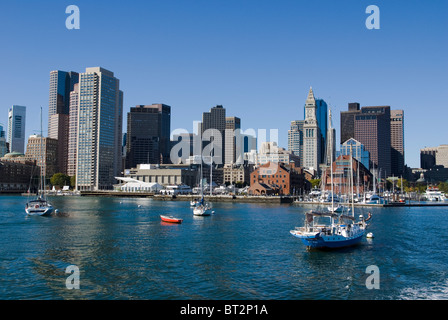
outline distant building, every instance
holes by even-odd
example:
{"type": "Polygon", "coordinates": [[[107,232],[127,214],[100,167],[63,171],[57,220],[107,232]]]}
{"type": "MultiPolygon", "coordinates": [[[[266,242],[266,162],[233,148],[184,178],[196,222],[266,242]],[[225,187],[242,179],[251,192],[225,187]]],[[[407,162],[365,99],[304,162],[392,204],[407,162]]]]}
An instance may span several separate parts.
{"type": "Polygon", "coordinates": [[[317,107],[316,102],[312,88],[310,88],[307,99],[305,105],[305,119],[303,127],[304,134],[303,139],[303,167],[310,168],[315,170],[319,170],[319,166],[322,162],[322,137],[319,126],[317,116],[317,107]]]}
{"type": "Polygon", "coordinates": [[[388,177],[391,173],[391,141],[390,110],[390,106],[375,106],[371,107],[363,107],[360,112],[355,117],[355,139],[364,145],[366,150],[370,152],[370,161],[374,164],[370,167],[372,168],[380,170],[383,177],[388,177]]]}
{"type": "Polygon", "coordinates": [[[224,152],[225,150],[224,161],[225,164],[236,164],[237,156],[241,156],[243,153],[243,145],[241,140],[242,138],[240,134],[241,124],[241,119],[237,117],[226,117],[226,122],[225,135],[224,139],[225,141],[225,145],[224,152]],[[235,135],[235,130],[239,130],[237,132],[235,135]],[[237,145],[240,148],[237,151],[237,145]],[[241,139],[237,142],[237,139],[241,139]]]}
{"type": "Polygon", "coordinates": [[[58,167],[58,140],[50,138],[42,137],[39,135],[31,135],[28,140],[27,147],[25,155],[26,159],[33,162],[35,161],[37,165],[40,169],[44,177],[48,179],[52,177],[54,174],[59,172],[58,167]]]}
{"type": "Polygon", "coordinates": [[[68,172],[69,140],[70,136],[69,131],[69,118],[71,98],[71,93],[74,89],[75,84],[77,84],[79,80],[79,74],[75,72],[68,72],[55,70],[50,72],[49,97],[48,128],[48,137],[58,141],[58,170],[66,175],[68,172]]]}
{"type": "Polygon", "coordinates": [[[303,192],[310,189],[310,183],[306,179],[302,168],[297,168],[292,162],[290,165],[286,165],[278,163],[269,162],[256,168],[250,175],[250,183],[251,185],[248,191],[249,195],[262,195],[266,194],[266,190],[273,190],[280,195],[290,195],[290,194],[303,192]]]}
{"type": "Polygon", "coordinates": [[[420,154],[421,168],[424,169],[430,169],[436,166],[443,166],[444,168],[448,168],[448,145],[441,145],[437,147],[431,147],[425,148],[420,150],[420,154]]]}
{"type": "Polygon", "coordinates": [[[126,156],[126,168],[131,168],[135,167],[139,164],[149,163],[153,164],[170,163],[170,149],[171,151],[170,135],[171,107],[164,104],[154,104],[152,105],[140,105],[131,108],[127,115],[126,156]]]}
{"type": "Polygon", "coordinates": [[[4,155],[8,153],[8,149],[6,143],[6,139],[5,132],[2,125],[0,125],[0,158],[4,156],[4,155]]]}
{"type": "Polygon", "coordinates": [[[194,188],[198,180],[198,166],[167,164],[162,164],[158,165],[150,164],[139,164],[136,168],[126,169],[123,176],[148,183],[156,183],[163,186],[184,184],[194,188]]]}
{"type": "Polygon", "coordinates": [[[75,176],[76,174],[77,136],[78,138],[78,118],[79,96],[79,84],[75,84],[73,90],[70,94],[69,120],[68,148],[67,171],[67,175],[71,176],[75,176]]]}
{"type": "MultiPolygon", "coordinates": [[[[322,184],[324,190],[331,191],[332,187],[331,181],[333,180],[333,192],[336,194],[350,194],[350,183],[353,183],[353,191],[362,194],[369,189],[372,184],[372,175],[369,170],[363,164],[353,157],[353,158],[349,155],[341,155],[332,163],[332,168],[328,167],[322,175],[322,184]],[[331,171],[333,171],[333,179],[331,179],[331,171]]],[[[353,141],[351,139],[347,141],[353,141]]]]}
{"type": "Polygon", "coordinates": [[[340,114],[340,139],[341,143],[345,142],[351,138],[355,138],[355,116],[359,114],[360,112],[360,104],[358,103],[349,103],[348,106],[348,111],[342,111],[340,114]]]}
{"type": "Polygon", "coordinates": [[[254,169],[254,165],[244,164],[233,165],[231,164],[225,164],[223,168],[223,182],[225,183],[229,183],[230,185],[234,185],[235,183],[250,184],[250,174],[254,169]]]}
{"type": "Polygon", "coordinates": [[[288,132],[288,150],[292,152],[297,156],[299,157],[299,165],[303,167],[303,130],[304,120],[293,120],[295,121],[291,121],[290,129],[288,132]]]}
{"type": "Polygon", "coordinates": [[[211,143],[206,141],[210,138],[203,134],[206,133],[213,134],[213,132],[207,130],[211,129],[215,129],[219,132],[219,136],[214,136],[215,140],[213,144],[214,155],[213,156],[215,164],[221,165],[225,163],[225,140],[226,118],[226,109],[222,105],[218,105],[210,109],[210,112],[204,112],[202,116],[202,123],[199,124],[200,131],[204,147],[211,143]]]}
{"type": "Polygon", "coordinates": [[[36,167],[35,161],[28,161],[23,153],[13,152],[7,154],[0,158],[0,193],[5,192],[28,192],[26,191],[34,192],[37,190],[39,171],[39,167],[36,167]]]}
{"type": "Polygon", "coordinates": [[[278,146],[276,142],[262,142],[259,152],[253,149],[250,153],[245,153],[245,160],[252,164],[258,165],[263,165],[270,162],[285,164],[289,165],[292,162],[294,162],[295,166],[299,167],[300,162],[300,158],[291,151],[285,149],[278,146]]]}
{"type": "Polygon", "coordinates": [[[404,174],[405,159],[404,136],[404,110],[391,110],[390,120],[391,132],[391,171],[393,176],[399,176],[404,174]]]}
{"type": "Polygon", "coordinates": [[[369,152],[365,149],[364,145],[358,141],[352,138],[343,143],[340,147],[340,151],[337,154],[338,158],[341,155],[351,155],[358,161],[363,164],[363,166],[369,170],[370,170],[370,156],[369,152]]]}
{"type": "Polygon", "coordinates": [[[98,67],[86,68],[86,72],[79,75],[79,102],[76,165],[76,190],[83,191],[112,190],[115,182],[115,176],[120,176],[122,169],[121,155],[122,133],[123,92],[119,90],[119,81],[111,71],[98,67]]]}
{"type": "Polygon", "coordinates": [[[14,152],[25,153],[25,136],[26,114],[26,107],[24,106],[13,105],[9,110],[8,115],[8,132],[7,141],[9,144],[9,148],[10,152],[14,152]]]}

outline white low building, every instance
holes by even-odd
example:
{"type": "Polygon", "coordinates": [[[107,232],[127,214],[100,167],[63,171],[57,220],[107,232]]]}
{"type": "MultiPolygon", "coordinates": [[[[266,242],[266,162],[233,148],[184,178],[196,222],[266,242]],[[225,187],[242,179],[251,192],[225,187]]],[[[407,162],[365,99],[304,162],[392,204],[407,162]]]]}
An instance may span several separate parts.
{"type": "Polygon", "coordinates": [[[163,186],[157,183],[145,182],[136,179],[125,177],[114,177],[118,180],[123,182],[124,183],[116,186],[116,187],[119,191],[128,192],[158,192],[164,188],[163,186]]]}

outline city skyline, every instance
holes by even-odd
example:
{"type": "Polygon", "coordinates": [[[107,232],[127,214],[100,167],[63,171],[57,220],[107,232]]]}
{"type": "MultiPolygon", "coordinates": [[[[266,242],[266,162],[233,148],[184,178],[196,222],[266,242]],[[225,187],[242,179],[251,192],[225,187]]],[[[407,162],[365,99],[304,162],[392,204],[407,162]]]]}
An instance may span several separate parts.
{"type": "MultiPolygon", "coordinates": [[[[365,9],[370,3],[363,1],[347,1],[343,7],[330,1],[317,4],[302,2],[240,2],[151,3],[135,2],[124,8],[116,3],[102,4],[77,1],[81,15],[80,30],[65,29],[65,5],[52,2],[28,3],[25,11],[19,2],[5,2],[0,18],[0,28],[10,31],[1,36],[5,47],[0,56],[6,62],[0,81],[2,87],[0,123],[7,127],[7,109],[13,105],[27,105],[27,119],[37,119],[42,106],[44,111],[44,122],[48,117],[48,94],[49,74],[51,70],[74,70],[81,73],[86,67],[100,66],[113,71],[120,80],[120,89],[125,92],[123,116],[135,105],[162,103],[172,106],[171,129],[183,128],[193,133],[193,121],[201,121],[202,113],[217,105],[223,105],[231,115],[242,119],[244,129],[279,129],[279,146],[287,148],[287,136],[291,121],[302,119],[306,91],[312,86],[317,99],[324,99],[331,106],[338,150],[340,142],[340,112],[347,110],[347,103],[358,102],[361,106],[384,105],[405,111],[405,163],[411,167],[420,167],[420,148],[446,144],[447,135],[430,129],[442,127],[448,114],[443,105],[448,95],[443,88],[448,64],[444,55],[446,44],[442,39],[447,30],[443,15],[447,4],[442,1],[421,4],[398,1],[391,4],[381,0],[375,4],[381,9],[381,30],[368,30],[365,26],[365,9]],[[70,44],[70,50],[60,47],[48,51],[55,38],[70,44]],[[115,49],[104,54],[102,41],[97,41],[98,36],[105,41],[114,41],[115,49]],[[88,44],[91,50],[84,50],[82,44],[88,44]]],[[[25,137],[40,131],[38,121],[27,121],[25,137]]]]}

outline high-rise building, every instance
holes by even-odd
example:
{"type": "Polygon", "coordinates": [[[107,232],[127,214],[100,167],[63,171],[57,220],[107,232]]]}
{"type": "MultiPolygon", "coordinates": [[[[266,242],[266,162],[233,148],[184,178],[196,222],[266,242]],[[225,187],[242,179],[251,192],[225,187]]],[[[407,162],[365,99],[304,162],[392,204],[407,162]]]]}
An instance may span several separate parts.
{"type": "Polygon", "coordinates": [[[379,169],[382,177],[388,177],[391,173],[391,137],[390,114],[390,106],[370,106],[368,107],[362,107],[360,113],[355,116],[355,139],[364,145],[366,150],[370,152],[370,160],[372,163],[371,168],[379,169]]]}
{"type": "Polygon", "coordinates": [[[49,99],[48,130],[48,137],[58,140],[58,167],[61,173],[68,174],[68,162],[69,142],[69,117],[71,97],[71,93],[74,89],[75,84],[77,84],[79,80],[79,74],[73,71],[69,72],[55,70],[50,72],[49,99]]]}
{"type": "Polygon", "coordinates": [[[152,105],[139,105],[130,109],[127,115],[126,155],[126,168],[135,168],[139,164],[151,164],[170,163],[170,129],[171,107],[164,104],[154,104],[152,105]]]}
{"type": "Polygon", "coordinates": [[[348,111],[342,111],[340,114],[340,143],[342,144],[346,141],[350,139],[355,137],[355,116],[360,113],[360,104],[358,103],[349,103],[348,106],[348,111]]]}
{"type": "Polygon", "coordinates": [[[72,176],[76,176],[76,164],[77,144],[78,122],[79,93],[79,84],[75,84],[73,90],[70,94],[69,122],[68,146],[67,169],[67,175],[72,176]]]}
{"type": "Polygon", "coordinates": [[[79,97],[78,120],[76,167],[76,190],[99,190],[112,189],[115,181],[114,177],[119,175],[122,169],[121,154],[123,94],[119,89],[119,81],[111,71],[99,67],[87,68],[85,72],[79,75],[79,97]]]}
{"type": "Polygon", "coordinates": [[[4,156],[4,155],[8,153],[7,147],[6,144],[6,139],[5,132],[2,125],[0,125],[0,158],[4,156]]]}
{"type": "Polygon", "coordinates": [[[25,153],[25,135],[26,113],[26,107],[24,106],[13,105],[9,110],[8,115],[8,134],[7,141],[9,144],[9,148],[10,152],[16,152],[25,153]]]}
{"type": "Polygon", "coordinates": [[[322,147],[321,145],[322,141],[321,134],[317,119],[317,109],[316,102],[312,88],[310,88],[306,101],[305,106],[305,119],[303,127],[304,136],[303,137],[303,166],[306,168],[315,170],[319,173],[319,166],[322,160],[322,147]]]}
{"type": "Polygon", "coordinates": [[[299,157],[300,161],[300,166],[303,166],[303,130],[304,120],[293,120],[295,121],[291,121],[290,130],[288,130],[288,150],[293,152],[295,155],[299,157]]]}
{"type": "Polygon", "coordinates": [[[340,150],[337,155],[337,157],[342,156],[340,155],[346,156],[350,156],[350,155],[355,158],[358,162],[362,163],[364,167],[368,170],[370,170],[369,166],[370,164],[370,156],[369,151],[365,150],[365,148],[363,144],[356,140],[352,138],[350,138],[350,139],[346,141],[340,146],[340,150]]]}
{"type": "Polygon", "coordinates": [[[425,148],[420,150],[421,168],[424,169],[431,169],[435,166],[443,166],[444,168],[448,168],[448,145],[440,145],[437,147],[431,147],[425,148]]]}
{"type": "Polygon", "coordinates": [[[404,171],[405,160],[404,139],[404,110],[391,110],[390,120],[391,130],[391,173],[396,176],[403,175],[404,171]]]}
{"type": "MultiPolygon", "coordinates": [[[[214,163],[220,165],[224,164],[225,158],[225,140],[226,118],[226,109],[222,105],[218,105],[210,109],[210,112],[204,112],[202,118],[202,122],[199,127],[202,139],[202,141],[209,139],[213,134],[213,148],[214,156],[213,154],[214,163]],[[206,130],[213,129],[217,130],[216,135],[211,131],[206,130]]],[[[204,142],[203,147],[210,144],[212,142],[204,142]]]]}
{"type": "Polygon", "coordinates": [[[244,152],[243,149],[243,142],[240,130],[241,128],[241,119],[237,117],[226,117],[225,139],[225,154],[224,156],[225,164],[235,164],[237,160],[237,157],[242,157],[244,152]]]}

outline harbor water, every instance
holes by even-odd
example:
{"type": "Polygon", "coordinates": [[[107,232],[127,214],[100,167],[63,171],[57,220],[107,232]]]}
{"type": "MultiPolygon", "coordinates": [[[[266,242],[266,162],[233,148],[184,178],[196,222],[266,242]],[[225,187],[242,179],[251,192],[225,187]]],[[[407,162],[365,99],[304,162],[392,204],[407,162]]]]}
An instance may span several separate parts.
{"type": "Polygon", "coordinates": [[[49,198],[59,212],[49,217],[29,217],[25,213],[26,196],[0,196],[0,299],[81,299],[222,300],[300,300],[304,299],[333,300],[448,299],[448,207],[434,207],[355,208],[355,215],[372,213],[373,218],[368,231],[374,234],[374,239],[364,238],[358,246],[330,251],[307,250],[300,240],[292,236],[289,231],[303,224],[305,211],[317,208],[286,204],[213,203],[214,215],[202,217],[194,216],[188,202],[180,201],[159,201],[147,198],[90,197],[62,196],[49,198]],[[68,266],[79,267],[79,289],[68,289],[66,280],[72,273],[65,273],[68,266]],[[377,266],[377,288],[367,288],[371,273],[367,272],[369,266],[377,266]],[[161,223],[160,214],[171,215],[184,219],[182,224],[161,223]]]}

